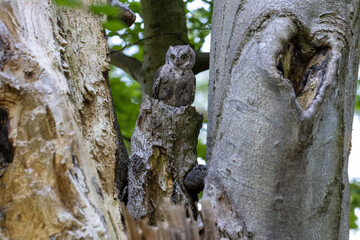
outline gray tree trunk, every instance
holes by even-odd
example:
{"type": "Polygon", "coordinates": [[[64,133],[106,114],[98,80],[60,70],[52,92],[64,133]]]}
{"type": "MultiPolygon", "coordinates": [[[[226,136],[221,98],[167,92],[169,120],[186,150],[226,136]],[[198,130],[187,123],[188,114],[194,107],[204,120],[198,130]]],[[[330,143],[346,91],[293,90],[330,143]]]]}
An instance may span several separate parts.
{"type": "MultiPolygon", "coordinates": [[[[1,117],[0,168],[0,239],[125,239],[122,227],[115,183],[115,167],[121,155],[126,159],[126,154],[116,129],[116,121],[112,106],[112,101],[107,78],[109,64],[107,44],[101,24],[103,19],[90,13],[86,8],[76,10],[59,8],[51,1],[25,0],[0,0],[0,95],[1,117]]],[[[86,6],[95,1],[83,1],[86,6]]],[[[116,174],[122,174],[119,168],[116,174]]]]}
{"type": "Polygon", "coordinates": [[[228,239],[246,239],[250,236],[254,239],[347,239],[349,228],[349,197],[347,165],[350,143],[359,55],[360,9],[359,1],[295,1],[279,0],[270,1],[256,0],[231,0],[227,1],[215,1],[212,29],[212,40],[209,97],[208,140],[208,173],[205,184],[204,198],[209,199],[214,208],[219,235],[228,239]]]}
{"type": "Polygon", "coordinates": [[[195,210],[194,199],[188,192],[183,183],[185,177],[197,163],[196,149],[198,136],[202,123],[203,117],[191,106],[173,107],[165,104],[161,101],[152,99],[147,96],[145,96],[131,141],[131,152],[129,171],[128,194],[128,202],[127,206],[130,213],[137,219],[146,217],[150,223],[154,224],[163,217],[160,211],[160,207],[164,200],[170,200],[176,204],[181,204],[195,210]]]}

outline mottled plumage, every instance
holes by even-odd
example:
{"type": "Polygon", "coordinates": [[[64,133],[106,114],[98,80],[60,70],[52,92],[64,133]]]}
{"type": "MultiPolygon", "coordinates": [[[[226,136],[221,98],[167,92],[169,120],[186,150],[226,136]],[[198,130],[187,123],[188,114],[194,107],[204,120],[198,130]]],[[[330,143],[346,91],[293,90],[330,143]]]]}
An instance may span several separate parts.
{"type": "Polygon", "coordinates": [[[170,46],[167,52],[165,64],[158,69],[154,77],[153,90],[153,98],[162,100],[166,104],[177,107],[191,105],[194,100],[196,83],[196,80],[192,69],[195,63],[195,54],[189,45],[180,45],[178,46],[170,46]]]}

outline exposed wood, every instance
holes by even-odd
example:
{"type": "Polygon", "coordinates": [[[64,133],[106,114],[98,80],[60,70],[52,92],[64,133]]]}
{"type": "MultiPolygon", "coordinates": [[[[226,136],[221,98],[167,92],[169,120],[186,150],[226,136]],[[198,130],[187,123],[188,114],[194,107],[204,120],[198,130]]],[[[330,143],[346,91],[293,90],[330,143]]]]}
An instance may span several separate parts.
{"type": "MultiPolygon", "coordinates": [[[[109,66],[106,41],[101,25],[102,19],[82,9],[74,10],[59,8],[51,1],[23,0],[0,1],[0,107],[8,113],[8,137],[15,154],[0,178],[0,238],[17,239],[47,239],[51,238],[72,239],[110,239],[125,238],[121,225],[115,180],[116,151],[121,156],[122,147],[114,126],[115,117],[112,107],[112,102],[107,80],[107,73],[109,66]]],[[[83,1],[88,5],[94,1],[83,1]]]]}
{"type": "Polygon", "coordinates": [[[165,240],[176,240],[180,239],[189,240],[198,240],[202,239],[209,240],[216,240],[216,231],[214,219],[210,205],[205,203],[206,214],[202,215],[208,218],[204,220],[205,226],[204,225],[205,231],[204,239],[200,234],[198,224],[194,219],[191,210],[188,218],[186,212],[183,206],[170,204],[168,201],[164,200],[161,206],[161,215],[165,217],[163,220],[158,222],[156,226],[150,226],[143,220],[135,221],[131,215],[127,210],[125,206],[123,206],[123,211],[128,233],[129,240],[136,240],[140,239],[149,240],[156,240],[160,239],[165,240]]]}
{"type": "Polygon", "coordinates": [[[212,209],[213,208],[209,200],[204,199],[204,200],[201,201],[202,208],[200,214],[201,214],[201,218],[203,222],[204,234],[204,239],[207,240],[214,240],[218,239],[217,228],[216,230],[215,222],[215,218],[214,213],[212,209]]]}

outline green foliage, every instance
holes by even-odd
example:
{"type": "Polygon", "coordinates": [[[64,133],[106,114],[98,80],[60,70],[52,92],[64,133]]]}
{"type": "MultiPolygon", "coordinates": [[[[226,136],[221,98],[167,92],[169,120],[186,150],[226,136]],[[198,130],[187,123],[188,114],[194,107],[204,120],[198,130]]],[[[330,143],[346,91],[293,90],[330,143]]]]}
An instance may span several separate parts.
{"type": "Polygon", "coordinates": [[[206,158],[206,142],[203,142],[203,141],[199,139],[197,146],[197,156],[202,159],[205,160],[206,158]]]}
{"type": "Polygon", "coordinates": [[[109,4],[97,4],[99,5],[94,5],[90,6],[90,11],[98,15],[106,15],[107,17],[107,21],[103,23],[103,27],[108,30],[114,35],[115,32],[125,28],[127,27],[125,23],[121,20],[121,16],[122,14],[119,7],[113,6],[109,4]]]}
{"type": "MultiPolygon", "coordinates": [[[[199,8],[192,11],[190,11],[186,8],[187,25],[188,31],[188,35],[191,46],[192,44],[196,50],[200,50],[205,41],[205,38],[210,34],[212,14],[213,9],[213,5],[212,1],[207,1],[203,0],[203,4],[204,3],[206,7],[203,8],[199,8]]],[[[194,1],[192,0],[187,0],[189,1],[185,1],[186,5],[187,6],[189,2],[190,3],[194,1]]]]}
{"type": "Polygon", "coordinates": [[[138,115],[141,102],[141,92],[140,85],[136,82],[130,79],[128,79],[124,72],[119,75],[115,74],[113,66],[112,70],[112,74],[110,74],[110,86],[112,94],[115,109],[117,117],[121,132],[123,136],[125,144],[127,148],[128,152],[130,152],[130,141],[132,133],[134,129],[136,120],[138,115]]]}
{"type": "Polygon", "coordinates": [[[206,157],[206,146],[207,124],[207,107],[206,107],[208,96],[207,98],[208,88],[209,75],[208,70],[207,72],[203,72],[198,74],[196,77],[197,78],[196,91],[195,100],[193,105],[195,106],[197,110],[203,114],[204,118],[204,122],[200,131],[197,147],[197,156],[205,161],[206,157]]]}
{"type": "Polygon", "coordinates": [[[104,28],[109,30],[113,32],[116,31],[118,31],[126,27],[126,26],[122,21],[118,20],[108,20],[102,24],[104,28]]]}
{"type": "Polygon", "coordinates": [[[356,222],[356,220],[359,218],[355,215],[355,211],[356,207],[358,210],[360,207],[360,182],[356,180],[353,180],[350,184],[350,229],[358,230],[359,228],[359,227],[356,222]]]}
{"type": "Polygon", "coordinates": [[[357,85],[357,92],[356,96],[355,109],[355,113],[359,114],[360,112],[360,80],[359,78],[357,85]]]}
{"type": "Polygon", "coordinates": [[[120,38],[121,42],[116,44],[112,44],[110,39],[110,45],[113,50],[122,50],[127,49],[131,47],[131,51],[128,55],[136,58],[142,62],[143,46],[144,42],[143,37],[144,25],[143,21],[141,17],[141,5],[139,0],[121,0],[121,2],[127,5],[137,16],[136,22],[131,26],[127,28],[122,29],[121,31],[109,29],[107,29],[111,31],[108,34],[109,37],[113,37],[115,36],[120,38]],[[133,48],[132,46],[137,46],[133,48]]]}
{"type": "Polygon", "coordinates": [[[81,0],[53,0],[57,5],[62,6],[63,6],[71,8],[78,8],[83,6],[83,4],[81,0]]]}
{"type": "MultiPolygon", "coordinates": [[[[108,29],[108,30],[112,31],[107,35],[111,37],[118,36],[122,41],[118,44],[111,44],[112,50],[123,50],[132,47],[129,55],[136,58],[141,61],[143,52],[143,45],[146,44],[146,39],[143,37],[144,25],[143,21],[141,17],[141,5],[139,0],[123,0],[120,2],[127,4],[132,11],[137,14],[137,19],[135,23],[130,28],[125,28],[120,31],[108,29]]],[[[192,10],[193,11],[188,10],[188,5],[194,0],[184,0],[188,31],[188,35],[190,43],[196,50],[200,50],[204,42],[206,37],[210,34],[211,24],[211,20],[213,5],[212,1],[202,0],[205,7],[192,10]]]]}
{"type": "Polygon", "coordinates": [[[101,15],[107,15],[107,17],[113,17],[118,16],[120,15],[120,11],[118,7],[112,6],[108,4],[101,4],[97,5],[94,5],[90,6],[90,11],[91,11],[96,14],[101,15]]]}
{"type": "Polygon", "coordinates": [[[360,96],[358,93],[356,96],[355,109],[355,113],[360,113],[360,96]]]}

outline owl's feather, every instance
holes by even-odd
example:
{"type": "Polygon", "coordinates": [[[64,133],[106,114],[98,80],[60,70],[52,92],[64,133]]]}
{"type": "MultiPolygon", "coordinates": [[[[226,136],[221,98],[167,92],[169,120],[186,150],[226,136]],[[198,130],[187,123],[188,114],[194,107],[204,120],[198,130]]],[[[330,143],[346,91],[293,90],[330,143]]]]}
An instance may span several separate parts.
{"type": "Polygon", "coordinates": [[[156,72],[154,77],[153,88],[152,86],[153,97],[154,99],[158,99],[158,95],[159,87],[161,81],[160,77],[160,73],[164,66],[164,65],[160,67],[156,72]]]}
{"type": "Polygon", "coordinates": [[[191,105],[194,100],[196,84],[196,79],[191,69],[194,65],[195,61],[195,52],[187,45],[182,45],[178,46],[170,47],[166,55],[166,63],[158,69],[154,76],[153,91],[153,98],[158,99],[169,105],[177,107],[191,105]]]}

